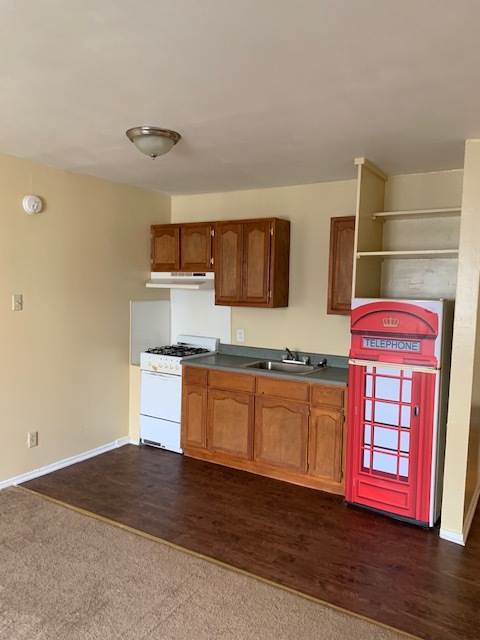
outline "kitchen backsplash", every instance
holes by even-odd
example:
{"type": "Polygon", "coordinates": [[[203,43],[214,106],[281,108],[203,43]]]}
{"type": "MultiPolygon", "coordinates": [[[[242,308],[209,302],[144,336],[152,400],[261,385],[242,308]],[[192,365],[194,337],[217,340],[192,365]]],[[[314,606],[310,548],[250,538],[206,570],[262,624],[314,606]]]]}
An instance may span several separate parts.
{"type": "Polygon", "coordinates": [[[226,306],[215,306],[215,294],[213,290],[186,290],[172,289],[170,293],[171,313],[171,342],[175,342],[178,334],[184,334],[219,338],[222,343],[231,344],[231,308],[226,306]]]}
{"type": "Polygon", "coordinates": [[[130,342],[130,362],[134,365],[139,365],[140,361],[140,352],[152,347],[170,343],[170,302],[167,300],[159,301],[131,301],[130,318],[131,333],[130,342]]]}

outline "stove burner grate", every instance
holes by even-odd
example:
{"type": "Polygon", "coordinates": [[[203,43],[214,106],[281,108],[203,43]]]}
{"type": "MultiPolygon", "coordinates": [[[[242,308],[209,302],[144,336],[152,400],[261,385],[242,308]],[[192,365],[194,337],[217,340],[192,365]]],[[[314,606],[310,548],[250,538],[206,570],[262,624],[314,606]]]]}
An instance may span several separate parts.
{"type": "Polygon", "coordinates": [[[200,347],[196,347],[184,345],[170,345],[168,346],[164,346],[147,349],[145,353],[150,353],[160,355],[170,356],[177,357],[184,357],[192,355],[198,355],[203,353],[207,353],[209,350],[205,348],[200,347]]]}

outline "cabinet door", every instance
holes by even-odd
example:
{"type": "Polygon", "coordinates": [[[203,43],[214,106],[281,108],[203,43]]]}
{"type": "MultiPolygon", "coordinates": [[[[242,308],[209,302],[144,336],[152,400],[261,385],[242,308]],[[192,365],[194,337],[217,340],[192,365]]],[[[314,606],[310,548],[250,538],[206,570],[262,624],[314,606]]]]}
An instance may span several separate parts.
{"type": "Polygon", "coordinates": [[[180,228],[176,225],[153,225],[151,228],[151,270],[160,272],[163,271],[178,271],[180,267],[180,228]]]}
{"type": "Polygon", "coordinates": [[[243,245],[242,241],[243,235],[242,231],[244,226],[240,223],[225,223],[216,224],[215,248],[215,304],[233,304],[241,302],[242,296],[242,285],[243,245]]]}
{"type": "Polygon", "coordinates": [[[288,306],[289,288],[289,265],[290,243],[290,222],[282,219],[273,219],[271,222],[271,233],[270,238],[271,242],[270,253],[270,280],[269,291],[271,294],[269,297],[269,307],[281,307],[288,306]]]}
{"type": "Polygon", "coordinates": [[[343,426],[343,411],[322,407],[312,407],[311,411],[310,420],[308,454],[308,474],[340,483],[342,479],[343,426]]]}
{"type": "Polygon", "coordinates": [[[206,398],[207,396],[205,387],[184,384],[182,392],[181,442],[183,448],[189,447],[206,448],[206,398]]]}
{"type": "Polygon", "coordinates": [[[197,225],[182,225],[180,230],[181,246],[180,257],[181,255],[181,269],[185,271],[210,271],[214,268],[211,262],[212,254],[212,238],[211,234],[212,230],[212,225],[208,224],[199,224],[197,225]]]}
{"type": "Polygon", "coordinates": [[[349,315],[351,308],[353,265],[355,222],[355,216],[331,218],[330,236],[329,276],[328,283],[328,299],[327,314],[349,315]]]}
{"type": "Polygon", "coordinates": [[[255,427],[254,456],[256,461],[302,473],[307,471],[307,451],[308,417],[309,410],[308,405],[266,397],[257,397],[255,405],[255,427]]]}
{"type": "Polygon", "coordinates": [[[253,439],[252,434],[254,412],[254,395],[244,394],[208,388],[208,413],[207,417],[208,451],[227,454],[234,457],[252,460],[253,439]]]}
{"type": "Polygon", "coordinates": [[[261,220],[244,224],[243,235],[244,258],[243,267],[243,276],[242,299],[244,303],[257,306],[267,304],[269,300],[270,280],[270,234],[271,224],[269,220],[261,220]]]}

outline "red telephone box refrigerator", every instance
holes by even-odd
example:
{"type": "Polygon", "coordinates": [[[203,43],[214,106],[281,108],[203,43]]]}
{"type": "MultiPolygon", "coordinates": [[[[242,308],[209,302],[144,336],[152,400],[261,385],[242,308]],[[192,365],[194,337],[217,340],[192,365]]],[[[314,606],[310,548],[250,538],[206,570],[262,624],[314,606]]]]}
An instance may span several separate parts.
{"type": "Polygon", "coordinates": [[[346,474],[346,501],[427,527],[432,527],[440,516],[445,439],[453,302],[444,300],[394,300],[354,299],[352,303],[346,474]]]}

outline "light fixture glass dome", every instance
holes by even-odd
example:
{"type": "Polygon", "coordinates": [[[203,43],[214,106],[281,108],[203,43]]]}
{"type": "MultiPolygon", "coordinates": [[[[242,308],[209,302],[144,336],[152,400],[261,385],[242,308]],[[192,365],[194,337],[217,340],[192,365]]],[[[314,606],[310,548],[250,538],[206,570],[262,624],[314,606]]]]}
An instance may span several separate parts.
{"type": "Polygon", "coordinates": [[[181,139],[181,135],[174,131],[170,130],[147,126],[139,126],[127,130],[126,134],[129,138],[141,152],[153,158],[165,154],[181,139]]]}

